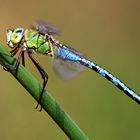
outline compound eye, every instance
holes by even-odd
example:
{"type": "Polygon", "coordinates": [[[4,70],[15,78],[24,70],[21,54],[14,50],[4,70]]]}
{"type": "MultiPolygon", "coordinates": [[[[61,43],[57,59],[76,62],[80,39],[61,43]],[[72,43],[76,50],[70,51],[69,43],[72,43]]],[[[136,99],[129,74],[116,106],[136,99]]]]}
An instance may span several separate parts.
{"type": "Polygon", "coordinates": [[[17,30],[16,28],[12,34],[11,39],[14,44],[15,42],[15,44],[20,42],[23,36],[24,30],[23,28],[17,28],[17,30]]]}
{"type": "Polygon", "coordinates": [[[16,35],[17,38],[19,36],[22,35],[23,31],[24,30],[20,29],[15,31],[16,35]]]}

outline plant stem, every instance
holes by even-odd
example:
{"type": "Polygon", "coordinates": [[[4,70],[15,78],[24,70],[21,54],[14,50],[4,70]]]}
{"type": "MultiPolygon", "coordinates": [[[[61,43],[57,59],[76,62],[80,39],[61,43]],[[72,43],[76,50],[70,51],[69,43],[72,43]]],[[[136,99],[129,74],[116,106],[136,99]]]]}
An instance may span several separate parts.
{"type": "MultiPolygon", "coordinates": [[[[70,117],[61,107],[49,93],[45,90],[41,101],[41,105],[44,109],[53,119],[59,126],[70,139],[75,140],[88,140],[87,136],[82,132],[82,131],[70,117]]],[[[38,101],[40,93],[42,89],[42,87],[37,79],[30,73],[21,65],[19,65],[18,72],[16,72],[15,67],[16,59],[12,57],[11,56],[9,52],[4,48],[2,44],[0,44],[0,64],[10,72],[21,84],[34,98],[35,99],[38,101]]]]}

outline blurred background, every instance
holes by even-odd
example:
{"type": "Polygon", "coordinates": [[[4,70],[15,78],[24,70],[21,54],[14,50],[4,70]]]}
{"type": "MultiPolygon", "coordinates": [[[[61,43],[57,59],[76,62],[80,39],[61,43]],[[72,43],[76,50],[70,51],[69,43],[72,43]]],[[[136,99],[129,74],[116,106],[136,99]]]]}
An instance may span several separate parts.
{"type": "MultiPolygon", "coordinates": [[[[21,1],[17,0],[9,1],[6,0],[1,2],[0,7],[0,41],[8,48],[6,44],[6,28],[13,28],[21,26],[28,29],[35,19],[47,20],[54,25],[60,28],[61,32],[61,36],[56,36],[56,39],[77,49],[84,53],[87,57],[106,69],[118,77],[133,89],[140,93],[140,21],[140,0],[88,0],[84,1],[80,0],[73,1],[63,0],[38,0],[40,1],[27,0],[21,1]]],[[[139,120],[140,116],[140,106],[130,99],[104,78],[103,78],[94,72],[86,68],[82,73],[72,80],[66,82],[59,79],[54,73],[51,67],[51,58],[43,56],[37,56],[38,60],[44,68],[49,73],[49,81],[47,87],[47,89],[63,108],[75,121],[91,140],[138,140],[140,137],[140,124],[139,120]]],[[[67,140],[68,138],[43,109],[41,113],[34,109],[37,103],[15,79],[12,75],[0,68],[0,82],[1,86],[0,103],[0,139],[7,140],[13,140],[17,139],[24,140],[43,140],[47,139],[52,140],[67,140]]],[[[27,69],[42,82],[39,74],[29,59],[27,57],[26,61],[27,69]]]]}

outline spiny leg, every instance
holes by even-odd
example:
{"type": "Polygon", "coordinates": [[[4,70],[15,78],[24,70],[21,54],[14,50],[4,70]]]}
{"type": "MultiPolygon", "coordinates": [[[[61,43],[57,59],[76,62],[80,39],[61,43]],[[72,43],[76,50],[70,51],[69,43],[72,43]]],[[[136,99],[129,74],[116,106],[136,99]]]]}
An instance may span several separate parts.
{"type": "Polygon", "coordinates": [[[22,55],[22,64],[25,68],[25,62],[24,51],[23,51],[21,55],[22,55]]]}
{"type": "MultiPolygon", "coordinates": [[[[23,51],[21,50],[19,53],[16,63],[15,68],[16,66],[16,72],[17,72],[20,61],[23,51]]],[[[15,56],[19,50],[19,46],[17,46],[17,47],[13,49],[10,53],[13,55],[11,56],[15,56]]]]}
{"type": "MultiPolygon", "coordinates": [[[[12,54],[10,55],[15,56],[19,50],[19,46],[17,46],[9,52],[12,54]]],[[[16,70],[17,73],[17,69],[19,64],[18,63],[20,62],[17,62],[21,60],[17,60],[16,63],[16,68],[13,70],[16,70]]],[[[7,71],[10,71],[8,69],[4,67],[3,69],[7,71]]],[[[20,59],[20,58],[21,57],[17,58],[20,59]]],[[[19,56],[20,56],[20,55],[19,54],[19,56]]]]}
{"type": "Polygon", "coordinates": [[[16,63],[15,67],[16,69],[16,73],[17,73],[20,62],[21,58],[22,58],[22,54],[25,52],[21,50],[19,53],[16,63]]]}
{"type": "MultiPolygon", "coordinates": [[[[45,87],[47,83],[48,79],[48,75],[43,69],[40,65],[31,54],[30,52],[29,56],[30,58],[33,62],[37,68],[41,75],[43,79],[43,88],[39,97],[39,100],[37,105],[36,108],[37,109],[41,101],[45,87]]],[[[43,46],[44,42],[41,43],[40,46],[39,45],[39,38],[41,34],[39,31],[38,33],[37,36],[38,34],[37,39],[37,45],[39,48],[42,44],[43,46]]],[[[42,106],[41,105],[40,112],[42,110],[42,106]]]]}
{"type": "MultiPolygon", "coordinates": [[[[39,105],[41,102],[41,101],[43,94],[45,88],[48,80],[48,75],[40,65],[32,55],[29,51],[28,54],[29,57],[32,61],[40,73],[43,79],[43,87],[39,97],[38,104],[37,103],[36,109],[37,109],[39,105]]],[[[43,110],[42,109],[42,105],[40,109],[39,111],[43,110]]]]}
{"type": "Polygon", "coordinates": [[[11,56],[15,56],[17,53],[19,49],[18,45],[17,47],[10,51],[10,53],[13,55],[11,56]]]}
{"type": "Polygon", "coordinates": [[[17,72],[20,61],[22,58],[22,64],[25,68],[25,64],[24,51],[26,50],[21,49],[20,45],[17,45],[14,49],[9,52],[13,55],[11,56],[15,56],[19,50],[20,48],[20,50],[16,63],[16,72],[17,72]]]}

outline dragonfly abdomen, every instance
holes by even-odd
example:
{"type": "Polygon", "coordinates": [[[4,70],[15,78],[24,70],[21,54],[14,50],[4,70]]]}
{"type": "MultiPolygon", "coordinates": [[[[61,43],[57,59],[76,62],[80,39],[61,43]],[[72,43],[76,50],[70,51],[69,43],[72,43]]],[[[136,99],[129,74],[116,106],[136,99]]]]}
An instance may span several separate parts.
{"type": "Polygon", "coordinates": [[[60,48],[59,46],[57,50],[56,49],[56,54],[58,57],[63,59],[66,60],[77,62],[79,60],[79,56],[73,51],[75,50],[72,50],[64,45],[63,44],[59,44],[60,48]]]}
{"type": "Polygon", "coordinates": [[[121,90],[127,95],[137,102],[138,103],[140,104],[140,96],[137,94],[131,89],[127,86],[121,81],[106,70],[97,65],[97,64],[90,61],[85,58],[81,58],[79,57],[78,63],[79,63],[99,73],[99,74],[107,79],[112,82],[115,86],[121,90]]]}
{"type": "Polygon", "coordinates": [[[138,103],[140,104],[140,96],[137,94],[132,90],[124,84],[124,83],[114,76],[112,74],[106,70],[102,68],[95,63],[87,59],[83,56],[82,55],[78,55],[78,53],[68,48],[64,45],[60,44],[60,46],[57,51],[57,56],[63,59],[76,62],[89,68],[95,71],[110,81],[118,88],[123,91],[123,92],[134,100],[138,103]]]}

